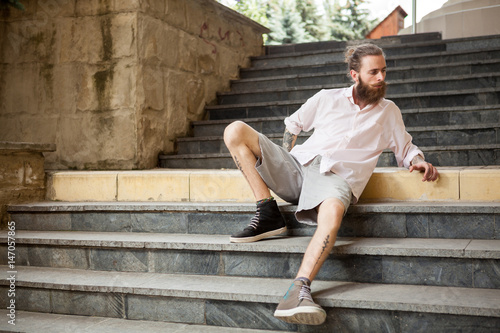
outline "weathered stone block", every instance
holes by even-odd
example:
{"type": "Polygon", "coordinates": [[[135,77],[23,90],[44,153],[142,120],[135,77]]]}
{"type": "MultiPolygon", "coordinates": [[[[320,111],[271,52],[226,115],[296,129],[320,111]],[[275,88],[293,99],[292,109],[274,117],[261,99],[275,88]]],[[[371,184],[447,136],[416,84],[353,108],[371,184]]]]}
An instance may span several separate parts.
{"type": "Polygon", "coordinates": [[[68,167],[73,167],[99,169],[129,169],[133,168],[134,158],[136,155],[135,134],[136,130],[135,123],[135,117],[132,110],[118,110],[107,113],[81,114],[71,117],[62,117],[60,121],[60,127],[58,141],[56,142],[58,146],[58,154],[62,164],[68,167]],[[81,164],[81,160],[88,160],[88,163],[81,164]]]}
{"type": "Polygon", "coordinates": [[[208,325],[241,328],[246,328],[272,330],[280,330],[295,331],[297,326],[283,322],[273,316],[276,304],[255,303],[245,302],[235,302],[211,300],[206,302],[206,320],[208,325]]]}
{"type": "Polygon", "coordinates": [[[68,0],[59,1],[55,0],[42,0],[36,1],[37,7],[37,16],[40,16],[42,14],[48,16],[49,18],[53,18],[63,16],[74,16],[75,12],[76,3],[72,1],[68,0]]]}
{"type": "Polygon", "coordinates": [[[229,88],[229,79],[235,77],[239,68],[249,63],[246,57],[261,54],[263,28],[235,13],[213,0],[83,1],[46,1],[26,3],[27,11],[22,14],[12,10],[2,17],[1,34],[2,65],[0,78],[1,121],[0,135],[19,141],[29,137],[42,142],[56,142],[61,149],[46,160],[49,168],[99,168],[110,169],[151,168],[155,166],[158,152],[174,152],[176,138],[189,134],[189,122],[204,118],[204,105],[215,101],[215,92],[229,88]],[[163,112],[157,116],[143,116],[143,110],[155,110],[163,112]],[[127,117],[121,112],[109,114],[110,110],[126,109],[127,117]],[[81,115],[79,111],[92,111],[94,115],[81,115]],[[25,115],[34,115],[37,120],[35,126],[33,120],[25,115]],[[158,119],[163,119],[157,126],[150,125],[158,119]],[[226,58],[221,58],[219,52],[228,52],[226,58]],[[247,33],[258,36],[243,36],[247,33]]]}
{"type": "Polygon", "coordinates": [[[125,296],[121,294],[103,293],[92,293],[72,291],[52,290],[51,293],[51,308],[54,313],[67,314],[93,316],[109,317],[116,318],[125,318],[125,296]]]}
{"type": "MultiPolygon", "coordinates": [[[[52,104],[52,112],[54,116],[65,113],[68,114],[76,112],[78,92],[79,88],[79,78],[81,74],[81,70],[76,64],[61,64],[53,67],[47,81],[52,85],[52,95],[53,99],[52,104]]],[[[57,130],[51,129],[53,130],[46,130],[44,135],[49,135],[56,136],[57,130]]],[[[51,119],[52,123],[57,123],[57,119],[51,119]]],[[[38,121],[43,120],[38,117],[38,121]]]]}
{"type": "Polygon", "coordinates": [[[154,251],[152,254],[154,262],[154,271],[158,273],[178,273],[191,274],[214,275],[223,274],[222,270],[219,266],[220,262],[220,258],[218,253],[209,251],[181,251],[169,250],[167,251],[154,251]]]}
{"type": "Polygon", "coordinates": [[[16,308],[20,310],[38,312],[51,312],[51,291],[42,289],[22,288],[16,288],[16,308]]]}
{"type": "Polygon", "coordinates": [[[27,255],[26,259],[29,259],[29,266],[48,267],[73,268],[74,269],[89,269],[89,257],[86,248],[77,248],[55,247],[36,245],[38,246],[19,246],[21,250],[25,249],[27,255]]]}
{"type": "MultiPolygon", "coordinates": [[[[164,68],[160,66],[160,62],[155,65],[151,64],[144,64],[138,69],[142,71],[141,80],[137,88],[137,99],[143,106],[145,110],[151,109],[153,110],[162,111],[165,109],[164,88],[164,68]]],[[[148,139],[151,137],[141,130],[140,133],[144,133],[143,139],[148,139]]]]}
{"type": "MultiPolygon", "coordinates": [[[[138,72],[135,66],[135,61],[126,59],[122,59],[117,62],[113,69],[113,74],[107,79],[112,80],[109,93],[109,108],[113,110],[118,109],[126,109],[135,111],[137,91],[137,76],[138,72]]],[[[100,104],[100,110],[107,109],[101,106],[102,104],[106,105],[106,101],[104,99],[100,104]]],[[[96,90],[99,94],[100,87],[96,78],[96,90]]]]}
{"type": "Polygon", "coordinates": [[[112,37],[113,49],[113,54],[115,58],[128,57],[135,57],[138,51],[137,44],[137,13],[125,13],[123,14],[119,14],[112,18],[111,23],[111,28],[110,32],[112,37]]]}
{"type": "Polygon", "coordinates": [[[193,324],[204,324],[205,322],[204,300],[198,300],[182,299],[159,297],[153,297],[129,295],[127,298],[127,318],[133,320],[143,320],[162,321],[177,322],[193,324]]]}
{"type": "Polygon", "coordinates": [[[104,37],[106,37],[105,23],[101,17],[87,17],[68,18],[63,19],[59,28],[61,34],[60,49],[60,62],[73,62],[75,61],[94,64],[102,60],[104,37]]]}
{"type": "Polygon", "coordinates": [[[178,28],[185,29],[187,25],[188,12],[191,17],[194,13],[190,9],[188,4],[183,0],[167,0],[165,4],[165,20],[171,25],[178,28]]]}
{"type": "MultiPolygon", "coordinates": [[[[37,64],[29,63],[11,66],[5,70],[5,85],[1,91],[2,93],[2,104],[0,104],[0,114],[3,116],[9,114],[37,114],[38,110],[38,102],[37,98],[38,94],[39,69],[37,64]]],[[[4,126],[0,125],[0,130],[4,126]]]]}
{"type": "MultiPolygon", "coordinates": [[[[178,38],[179,38],[178,42],[179,46],[178,46],[180,54],[192,54],[194,55],[198,53],[198,49],[200,42],[200,38],[181,32],[180,31],[178,38]]],[[[197,57],[179,57],[178,62],[179,69],[183,70],[187,72],[194,73],[197,71],[197,57]]]]}
{"type": "Polygon", "coordinates": [[[87,1],[76,1],[76,5],[75,10],[77,16],[81,16],[102,15],[108,14],[112,12],[116,12],[133,11],[139,9],[141,5],[141,1],[137,0],[123,1],[107,0],[109,1],[95,0],[89,0],[87,1]]]}
{"type": "Polygon", "coordinates": [[[71,217],[70,213],[59,213],[45,214],[39,213],[35,214],[27,213],[16,213],[12,215],[12,220],[16,222],[16,226],[18,230],[45,230],[49,231],[54,230],[71,230],[71,217]]]}
{"type": "Polygon", "coordinates": [[[164,26],[165,27],[164,22],[158,19],[142,15],[139,18],[139,22],[138,27],[141,27],[140,36],[138,41],[139,51],[139,58],[142,60],[153,60],[162,59],[165,49],[168,46],[163,42],[166,36],[167,39],[169,34],[165,34],[164,26]]]}
{"type": "Polygon", "coordinates": [[[90,269],[95,270],[117,271],[140,272],[148,272],[148,253],[143,250],[137,250],[127,249],[126,251],[122,249],[114,250],[116,249],[91,249],[89,255],[90,269]]]}

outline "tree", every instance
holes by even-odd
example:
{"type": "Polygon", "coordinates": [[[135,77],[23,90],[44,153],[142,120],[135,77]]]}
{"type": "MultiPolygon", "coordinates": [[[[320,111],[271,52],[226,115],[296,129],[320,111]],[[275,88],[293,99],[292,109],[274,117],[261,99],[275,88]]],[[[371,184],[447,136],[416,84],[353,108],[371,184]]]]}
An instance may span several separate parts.
{"type": "Polygon", "coordinates": [[[264,0],[237,0],[235,4],[229,7],[246,16],[262,25],[267,26],[268,24],[268,14],[267,16],[268,8],[268,1],[264,0]]]}
{"type": "Polygon", "coordinates": [[[296,0],[296,10],[300,13],[302,20],[305,24],[304,28],[314,40],[319,41],[328,39],[329,33],[324,16],[320,15],[315,0],[296,0]]]}
{"type": "Polygon", "coordinates": [[[8,5],[23,11],[25,10],[25,8],[23,4],[18,1],[20,0],[0,0],[0,7],[8,5]]]}
{"type": "Polygon", "coordinates": [[[295,0],[280,0],[270,4],[269,25],[271,32],[269,35],[268,44],[284,44],[310,42],[315,40],[314,39],[305,28],[306,24],[302,19],[301,15],[296,11],[295,0]]]}
{"type": "Polygon", "coordinates": [[[265,44],[281,44],[311,42],[316,41],[337,40],[341,41],[363,39],[375,24],[375,20],[368,20],[369,11],[361,8],[367,0],[346,0],[346,4],[341,6],[338,0],[323,0],[322,8],[318,9],[318,0],[217,0],[228,5],[228,1],[232,1],[231,8],[267,27],[272,31],[268,36],[264,36],[265,44]]]}
{"type": "Polygon", "coordinates": [[[376,20],[368,20],[369,12],[370,11],[359,8],[359,7],[367,2],[364,0],[347,0],[345,5],[341,6],[338,2],[338,0],[330,1],[332,0],[324,0],[324,6],[330,32],[331,39],[343,41],[349,40],[364,39],[365,36],[375,24],[376,20]]]}

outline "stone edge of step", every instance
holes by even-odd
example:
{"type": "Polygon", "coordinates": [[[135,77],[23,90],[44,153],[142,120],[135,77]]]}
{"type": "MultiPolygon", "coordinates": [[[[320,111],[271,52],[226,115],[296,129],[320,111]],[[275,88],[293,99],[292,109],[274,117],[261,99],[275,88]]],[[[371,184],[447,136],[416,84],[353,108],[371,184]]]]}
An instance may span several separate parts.
{"type": "MultiPolygon", "coordinates": [[[[57,212],[170,212],[217,212],[246,213],[253,214],[255,210],[255,203],[209,202],[132,202],[120,201],[98,202],[60,202],[46,201],[36,203],[9,205],[7,210],[11,213],[31,213],[42,212],[46,213],[57,212]]],[[[348,208],[348,214],[406,213],[443,213],[474,214],[478,213],[487,214],[500,214],[500,202],[482,201],[387,201],[385,202],[361,202],[348,208]]],[[[290,214],[295,212],[296,206],[288,203],[278,203],[282,212],[290,214]]]]}
{"type": "MultiPolygon", "coordinates": [[[[282,237],[269,238],[265,241],[250,243],[230,243],[228,235],[177,234],[157,233],[123,232],[46,231],[21,231],[16,232],[16,244],[33,245],[75,247],[79,246],[90,247],[122,249],[167,250],[191,250],[264,253],[304,253],[311,238],[310,236],[282,237]]],[[[468,259],[500,259],[500,240],[451,239],[389,238],[371,238],[339,237],[332,253],[339,255],[362,255],[416,257],[430,257],[468,259]]],[[[0,234],[0,244],[7,244],[7,234],[0,234]]]]}
{"type": "MultiPolygon", "coordinates": [[[[229,333],[234,332],[234,328],[228,327],[190,324],[158,321],[136,320],[117,318],[49,313],[22,311],[16,311],[16,326],[8,325],[6,319],[0,323],[0,330],[5,330],[5,332],[40,332],[67,333],[70,326],[73,333],[86,332],[100,332],[115,333],[134,332],[161,333],[165,332],[186,333],[229,333]]],[[[243,333],[276,333],[276,330],[244,329],[239,327],[238,332],[243,333]]],[[[0,309],[0,317],[4,318],[8,318],[9,311],[0,309]]],[[[280,332],[287,333],[287,331],[280,332]]]]}
{"type": "MultiPolygon", "coordinates": [[[[323,85],[314,85],[310,86],[304,85],[271,88],[257,89],[239,89],[236,91],[221,92],[217,93],[217,97],[233,96],[253,94],[273,93],[280,92],[291,92],[295,91],[317,89],[327,89],[342,88],[346,86],[346,83],[333,83],[327,86],[323,85]]],[[[468,74],[466,75],[462,74],[458,75],[442,76],[438,77],[405,79],[389,80],[387,82],[388,86],[412,84],[419,83],[438,82],[461,81],[467,79],[484,79],[494,77],[500,77],[500,72],[494,72],[490,73],[468,74]]],[[[441,90],[438,92],[446,92],[446,90],[441,90]]],[[[319,75],[314,75],[310,77],[315,77],[319,75]]],[[[327,74],[322,76],[328,76],[327,74]]]]}
{"type": "MultiPolygon", "coordinates": [[[[20,288],[31,288],[61,290],[74,292],[121,293],[148,296],[174,297],[247,302],[278,303],[284,292],[289,286],[290,281],[285,279],[193,275],[175,274],[95,271],[72,269],[50,268],[17,267],[16,286],[20,288]]],[[[320,305],[327,307],[335,307],[420,312],[477,316],[500,317],[500,290],[451,287],[419,286],[415,285],[392,285],[329,281],[315,281],[313,288],[313,296],[320,305]]],[[[0,265],[0,285],[8,286],[8,268],[0,265]]]]}

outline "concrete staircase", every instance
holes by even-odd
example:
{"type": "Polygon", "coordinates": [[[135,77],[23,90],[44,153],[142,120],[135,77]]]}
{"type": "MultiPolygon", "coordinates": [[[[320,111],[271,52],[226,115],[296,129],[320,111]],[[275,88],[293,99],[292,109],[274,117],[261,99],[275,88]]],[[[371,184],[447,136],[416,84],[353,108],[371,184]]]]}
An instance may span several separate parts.
{"type": "MultiPolygon", "coordinates": [[[[500,164],[500,143],[498,135],[500,120],[500,38],[496,36],[453,40],[440,40],[439,34],[425,34],[425,36],[409,36],[383,39],[375,42],[383,47],[387,56],[387,66],[388,98],[394,101],[401,109],[405,123],[416,144],[422,149],[431,163],[442,166],[479,166],[500,164]]],[[[240,80],[233,82],[231,91],[219,94],[219,105],[207,107],[211,120],[193,123],[193,137],[178,139],[178,155],[160,155],[160,166],[168,168],[236,168],[222,140],[222,134],[225,126],[235,119],[242,119],[280,144],[284,129],[283,119],[298,109],[305,101],[319,90],[350,86],[352,81],[346,76],[346,66],[343,60],[344,42],[308,43],[307,47],[293,46],[269,47],[269,55],[254,59],[251,68],[242,70],[240,80]]],[[[392,152],[388,151],[380,157],[378,167],[396,166],[392,152]]],[[[304,132],[299,138],[299,143],[307,138],[308,134],[304,132]]]]}
{"type": "MultiPolygon", "coordinates": [[[[435,33],[382,40],[393,72],[391,88],[408,89],[389,97],[412,108],[402,107],[406,123],[416,141],[440,167],[441,179],[433,184],[421,183],[420,176],[392,166],[390,153],[385,154],[364,192],[361,203],[350,207],[339,234],[339,241],[312,286],[313,296],[327,311],[327,322],[318,328],[286,324],[272,317],[274,309],[293,279],[314,228],[297,223],[293,216],[294,206],[279,202],[289,228],[288,235],[250,244],[230,244],[228,235],[246,226],[254,213],[253,198],[238,170],[215,170],[221,167],[234,168],[220,141],[223,128],[232,119],[245,119],[278,142],[283,131],[282,122],[313,90],[342,83],[318,83],[321,76],[344,78],[340,55],[341,42],[271,47],[267,56],[254,59],[254,67],[242,71],[242,80],[234,83],[232,92],[221,94],[221,105],[208,108],[211,120],[194,123],[195,137],[179,140],[179,155],[160,156],[160,163],[170,168],[144,171],[48,172],[47,202],[9,206],[11,217],[16,223],[16,326],[7,324],[7,310],[0,310],[0,330],[32,332],[276,332],[498,332],[500,328],[500,169],[497,154],[499,113],[496,84],[481,88],[482,80],[496,80],[494,67],[500,64],[500,36],[444,41],[435,33]],[[286,100],[271,101],[282,93],[286,100]],[[306,83],[301,88],[291,86],[302,81],[306,83]],[[430,81],[423,73],[435,73],[430,81]],[[461,81],[469,82],[460,88],[461,81]]],[[[9,290],[7,256],[1,257],[0,304],[6,309],[9,290]]],[[[7,249],[7,234],[0,235],[0,247],[7,249]]]]}

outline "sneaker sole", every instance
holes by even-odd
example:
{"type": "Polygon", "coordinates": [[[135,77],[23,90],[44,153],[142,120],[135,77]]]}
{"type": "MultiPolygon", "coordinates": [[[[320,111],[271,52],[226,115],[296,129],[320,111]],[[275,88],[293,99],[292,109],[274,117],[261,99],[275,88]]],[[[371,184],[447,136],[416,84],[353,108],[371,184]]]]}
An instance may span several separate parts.
{"type": "Polygon", "coordinates": [[[266,238],[284,233],[288,229],[285,227],[282,228],[274,230],[254,236],[250,237],[238,238],[240,237],[230,237],[230,242],[237,243],[244,243],[253,242],[266,238]]]}
{"type": "Polygon", "coordinates": [[[276,310],[273,316],[279,319],[288,323],[296,324],[313,325],[320,325],[324,323],[326,319],[326,313],[323,309],[316,307],[298,307],[298,308],[287,310],[276,310]]]}

